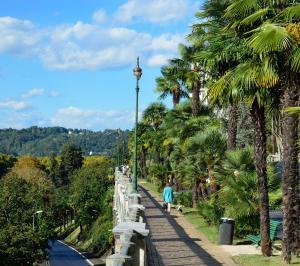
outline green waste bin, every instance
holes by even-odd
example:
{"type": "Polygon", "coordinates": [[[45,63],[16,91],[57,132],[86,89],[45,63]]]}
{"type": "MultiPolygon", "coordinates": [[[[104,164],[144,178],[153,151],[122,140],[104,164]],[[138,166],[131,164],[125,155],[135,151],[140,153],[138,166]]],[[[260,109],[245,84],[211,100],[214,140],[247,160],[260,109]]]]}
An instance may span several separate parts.
{"type": "Polygon", "coordinates": [[[222,245],[232,245],[234,232],[234,223],[235,223],[234,219],[224,217],[220,219],[219,234],[219,244],[222,245]]]}

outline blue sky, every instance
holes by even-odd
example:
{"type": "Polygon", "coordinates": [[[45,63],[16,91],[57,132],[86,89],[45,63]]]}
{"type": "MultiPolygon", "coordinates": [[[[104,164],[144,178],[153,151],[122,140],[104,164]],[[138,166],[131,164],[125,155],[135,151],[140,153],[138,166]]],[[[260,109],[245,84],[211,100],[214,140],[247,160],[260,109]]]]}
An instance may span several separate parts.
{"type": "Polygon", "coordinates": [[[136,57],[140,55],[140,62],[143,69],[143,75],[140,81],[140,112],[158,97],[153,91],[155,87],[155,79],[160,73],[160,67],[170,58],[177,56],[177,45],[183,42],[194,20],[194,13],[200,9],[200,1],[186,0],[62,0],[12,0],[1,3],[0,19],[0,128],[22,128],[35,125],[42,126],[61,126],[69,128],[85,128],[93,130],[102,130],[106,128],[132,128],[133,124],[135,97],[135,81],[132,70],[136,63],[136,57]]]}

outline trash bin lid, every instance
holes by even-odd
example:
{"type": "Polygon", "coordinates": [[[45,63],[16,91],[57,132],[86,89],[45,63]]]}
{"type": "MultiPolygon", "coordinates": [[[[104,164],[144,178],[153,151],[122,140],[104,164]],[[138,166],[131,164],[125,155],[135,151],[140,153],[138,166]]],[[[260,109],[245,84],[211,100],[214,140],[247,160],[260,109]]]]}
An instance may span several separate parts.
{"type": "Polygon", "coordinates": [[[226,217],[223,217],[219,220],[224,221],[234,221],[234,219],[226,217]]]}

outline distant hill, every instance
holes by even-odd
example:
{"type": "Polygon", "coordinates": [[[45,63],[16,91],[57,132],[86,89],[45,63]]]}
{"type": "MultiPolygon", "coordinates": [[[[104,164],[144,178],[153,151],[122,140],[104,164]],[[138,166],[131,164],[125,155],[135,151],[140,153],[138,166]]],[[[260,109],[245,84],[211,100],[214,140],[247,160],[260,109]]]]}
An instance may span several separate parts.
{"type": "Polygon", "coordinates": [[[14,129],[0,129],[0,152],[17,156],[18,155],[46,156],[52,153],[58,154],[65,143],[72,142],[80,145],[83,151],[84,155],[89,155],[91,151],[93,154],[97,154],[110,155],[117,150],[116,149],[119,137],[127,143],[129,131],[115,130],[107,130],[95,132],[90,130],[68,129],[61,127],[47,127],[43,128],[34,126],[29,128],[20,130],[14,129]]]}

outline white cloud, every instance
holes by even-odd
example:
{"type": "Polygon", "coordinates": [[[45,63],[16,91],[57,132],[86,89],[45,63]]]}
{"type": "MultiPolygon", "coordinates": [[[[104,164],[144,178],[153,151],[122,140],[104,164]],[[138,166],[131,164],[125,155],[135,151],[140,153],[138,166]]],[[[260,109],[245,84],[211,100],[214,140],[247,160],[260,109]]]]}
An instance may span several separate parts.
{"type": "Polygon", "coordinates": [[[8,111],[2,110],[0,113],[0,128],[9,128],[7,127],[19,129],[26,128],[33,125],[41,126],[45,126],[49,125],[47,121],[43,118],[41,114],[40,114],[34,110],[30,111],[15,111],[10,110],[8,111]]]}
{"type": "MultiPolygon", "coordinates": [[[[124,27],[116,26],[102,25],[100,21],[104,22],[104,18],[106,14],[103,10],[99,10],[93,14],[94,23],[86,23],[79,21],[73,24],[61,24],[51,29],[47,28],[38,27],[28,20],[22,20],[10,17],[0,17],[0,53],[7,53],[19,56],[29,56],[39,58],[47,68],[62,70],[97,69],[106,69],[120,67],[125,67],[134,63],[135,58],[139,55],[142,61],[141,64],[146,64],[149,62],[148,66],[158,66],[159,59],[168,56],[173,57],[177,55],[177,47],[179,43],[184,41],[184,36],[179,34],[164,33],[157,36],[124,27]]],[[[151,9],[153,3],[157,3],[162,10],[171,3],[170,0],[152,0],[150,6],[151,9]]],[[[174,8],[189,2],[188,0],[179,0],[174,4],[174,8]]],[[[129,0],[129,2],[134,4],[136,0],[129,0]]]]}
{"type": "Polygon", "coordinates": [[[152,67],[155,67],[165,65],[168,61],[169,58],[170,60],[170,56],[161,54],[156,54],[158,55],[155,55],[149,58],[147,62],[147,66],[148,65],[152,67]]]}
{"type": "Polygon", "coordinates": [[[163,50],[171,52],[176,52],[178,48],[178,44],[180,43],[184,43],[185,41],[184,35],[180,34],[176,34],[174,35],[166,33],[164,34],[163,34],[158,37],[153,38],[151,44],[151,49],[155,51],[160,50],[160,51],[163,50]]]}
{"type": "Polygon", "coordinates": [[[49,97],[53,97],[54,98],[59,96],[60,95],[59,92],[55,91],[50,91],[48,94],[49,97]]]}
{"type": "Polygon", "coordinates": [[[131,22],[134,18],[138,18],[146,22],[157,23],[162,23],[170,21],[177,21],[182,19],[188,15],[195,13],[199,4],[198,2],[194,3],[193,1],[189,0],[128,0],[125,4],[121,5],[115,15],[115,18],[123,22],[131,22]]]}
{"type": "Polygon", "coordinates": [[[45,89],[41,88],[34,88],[22,94],[22,97],[25,98],[29,98],[37,96],[41,96],[44,95],[45,91],[45,89]]]}
{"type": "Polygon", "coordinates": [[[71,107],[62,108],[58,110],[50,120],[52,125],[57,126],[61,126],[69,128],[81,128],[92,129],[96,130],[108,128],[116,128],[117,125],[122,125],[123,128],[130,128],[133,126],[134,118],[134,112],[127,110],[113,110],[105,111],[94,109],[81,109],[73,106],[69,106],[71,107]]]}
{"type": "Polygon", "coordinates": [[[41,52],[40,56],[45,65],[51,68],[64,70],[73,69],[105,69],[126,66],[133,63],[137,55],[141,55],[141,57],[146,59],[152,56],[158,52],[163,53],[168,53],[173,52],[173,57],[177,52],[177,47],[180,42],[184,40],[183,36],[178,34],[174,35],[168,34],[164,34],[158,37],[154,37],[147,33],[143,33],[130,29],[122,27],[112,27],[104,28],[98,25],[86,24],[77,21],[77,24],[56,28],[51,36],[51,41],[41,52]]]}
{"type": "Polygon", "coordinates": [[[0,102],[0,108],[3,109],[11,109],[17,111],[21,111],[27,109],[29,109],[31,106],[25,102],[23,101],[9,100],[5,100],[0,102]]]}
{"type": "Polygon", "coordinates": [[[15,54],[25,56],[31,55],[37,47],[37,45],[42,38],[42,34],[34,25],[31,21],[27,20],[21,20],[16,18],[10,17],[0,17],[0,37],[1,35],[0,44],[0,52],[3,53],[15,54]]]}
{"type": "Polygon", "coordinates": [[[93,17],[93,21],[99,24],[101,24],[105,23],[108,19],[108,17],[105,10],[101,9],[99,10],[98,10],[95,12],[94,13],[92,19],[93,17]]]}

